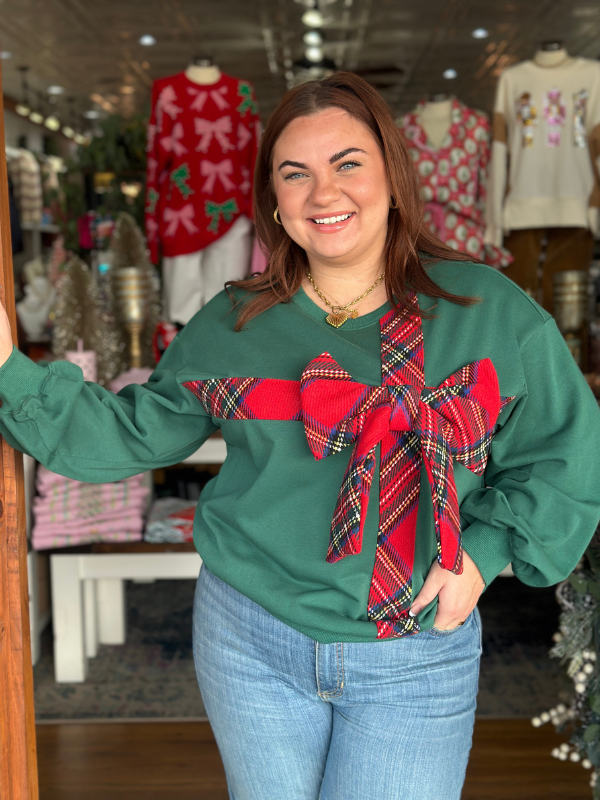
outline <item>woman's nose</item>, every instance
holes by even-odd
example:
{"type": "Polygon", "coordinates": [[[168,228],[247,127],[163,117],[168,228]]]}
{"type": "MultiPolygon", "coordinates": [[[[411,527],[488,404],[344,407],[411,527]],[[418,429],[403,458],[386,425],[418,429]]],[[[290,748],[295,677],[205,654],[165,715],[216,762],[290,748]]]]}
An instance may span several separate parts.
{"type": "Polygon", "coordinates": [[[341,191],[333,176],[314,176],[310,199],[313,204],[324,208],[330,205],[341,197],[341,191]]]}

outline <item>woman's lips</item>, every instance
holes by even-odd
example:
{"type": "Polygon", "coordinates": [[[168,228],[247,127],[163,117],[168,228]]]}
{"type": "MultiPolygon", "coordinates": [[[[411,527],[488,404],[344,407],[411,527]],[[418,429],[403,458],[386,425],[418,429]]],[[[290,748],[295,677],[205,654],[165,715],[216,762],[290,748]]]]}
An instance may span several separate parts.
{"type": "MultiPolygon", "coordinates": [[[[316,223],[313,218],[308,218],[308,222],[311,227],[322,233],[332,233],[340,231],[348,226],[356,216],[355,212],[351,212],[349,217],[346,219],[338,222],[330,223],[316,223]]],[[[343,214],[331,215],[334,216],[340,216],[343,214]]]]}

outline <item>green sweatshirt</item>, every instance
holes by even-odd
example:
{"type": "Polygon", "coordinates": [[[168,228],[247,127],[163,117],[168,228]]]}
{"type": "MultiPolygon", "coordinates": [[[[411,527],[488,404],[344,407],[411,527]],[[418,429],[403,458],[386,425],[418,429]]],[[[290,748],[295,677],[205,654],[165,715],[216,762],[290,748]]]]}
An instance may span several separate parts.
{"type": "MultiPolygon", "coordinates": [[[[171,344],[147,384],[128,386],[117,395],[83,379],[80,368],[66,361],[37,366],[15,349],[0,371],[0,432],[8,442],[59,474],[87,482],[112,481],[184,460],[219,427],[227,444],[227,458],[218,476],[205,487],[198,505],[194,526],[196,547],[210,571],[287,624],[322,643],[376,640],[376,625],[367,619],[367,603],[374,563],[378,520],[378,475],[374,477],[361,552],[330,564],[326,560],[332,514],[352,448],[316,461],[308,446],[302,421],[212,419],[184,382],[229,377],[279,378],[297,381],[310,360],[326,351],[357,381],[377,387],[381,382],[379,319],[390,310],[388,305],[335,329],[325,323],[325,314],[301,289],[288,304],[279,304],[252,320],[241,332],[234,332],[236,316],[224,291],[196,315],[171,344]]],[[[578,562],[600,518],[600,410],[551,317],[510,281],[492,268],[460,262],[442,262],[429,267],[430,276],[447,291],[481,298],[471,308],[419,295],[420,308],[433,310],[434,317],[423,321],[425,384],[436,387],[459,368],[479,359],[491,358],[498,375],[501,395],[516,397],[500,414],[483,478],[456,462],[455,476],[463,530],[463,545],[488,584],[510,562],[517,577],[531,586],[546,586],[564,579],[578,562]]],[[[418,593],[437,554],[430,489],[422,474],[413,577],[413,597],[418,593]]],[[[423,631],[433,625],[436,601],[418,615],[423,631]]]]}

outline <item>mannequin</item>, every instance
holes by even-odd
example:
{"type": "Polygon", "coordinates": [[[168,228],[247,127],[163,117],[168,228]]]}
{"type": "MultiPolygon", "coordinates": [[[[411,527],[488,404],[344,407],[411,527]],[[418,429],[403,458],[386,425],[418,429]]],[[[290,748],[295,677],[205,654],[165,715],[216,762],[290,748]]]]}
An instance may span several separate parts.
{"type": "Polygon", "coordinates": [[[489,159],[490,125],[488,118],[481,112],[469,108],[454,97],[443,94],[435,94],[428,97],[399,122],[421,181],[421,195],[424,202],[424,220],[428,227],[447,244],[456,249],[497,268],[507,266],[512,260],[505,248],[484,244],[484,212],[486,192],[485,177],[489,159]]]}
{"type": "Polygon", "coordinates": [[[152,259],[156,264],[162,254],[163,296],[166,316],[169,321],[182,326],[230,280],[238,280],[248,275],[251,249],[251,196],[254,165],[260,133],[260,123],[252,87],[248,82],[223,74],[210,58],[203,55],[194,57],[183,72],[157,81],[153,85],[152,110],[148,133],[146,230],[152,259]]]}
{"type": "Polygon", "coordinates": [[[199,56],[193,59],[192,63],[189,64],[185,71],[186,77],[193,82],[200,85],[209,85],[217,83],[221,77],[221,73],[218,67],[214,64],[210,58],[199,56]]]}
{"type": "Polygon", "coordinates": [[[443,94],[435,95],[425,103],[418,115],[420,123],[425,131],[428,139],[432,146],[436,149],[440,148],[450,128],[451,123],[452,103],[452,99],[443,94]]]}
{"type": "Polygon", "coordinates": [[[555,68],[573,60],[569,55],[565,47],[563,42],[559,40],[542,42],[533,59],[534,63],[541,67],[550,68],[555,68]]]}
{"type": "Polygon", "coordinates": [[[514,257],[514,263],[506,270],[507,275],[540,302],[551,314],[553,307],[553,277],[556,272],[567,270],[588,270],[593,250],[593,233],[600,233],[600,186],[598,182],[600,153],[600,62],[570,56],[562,40],[542,42],[533,58],[509,68],[500,77],[495,105],[489,199],[487,210],[486,242],[505,245],[514,257]]]}

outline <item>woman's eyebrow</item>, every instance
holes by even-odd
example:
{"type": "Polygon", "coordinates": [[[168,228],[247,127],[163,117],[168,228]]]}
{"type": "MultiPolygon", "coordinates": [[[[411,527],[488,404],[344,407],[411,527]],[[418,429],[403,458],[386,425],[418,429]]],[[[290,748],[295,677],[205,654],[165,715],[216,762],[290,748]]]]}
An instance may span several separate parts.
{"type": "Polygon", "coordinates": [[[337,161],[343,158],[350,153],[354,152],[367,153],[363,149],[355,147],[351,147],[333,155],[329,160],[329,164],[333,164],[337,161]]]}
{"type": "MultiPolygon", "coordinates": [[[[356,147],[351,147],[335,154],[329,159],[329,163],[333,164],[347,155],[354,152],[367,153],[363,149],[356,147]]],[[[302,169],[310,169],[306,164],[289,160],[285,160],[279,165],[278,170],[280,170],[286,166],[302,169]]]]}
{"type": "Polygon", "coordinates": [[[278,170],[281,170],[283,167],[288,166],[295,167],[301,169],[308,169],[307,165],[300,162],[291,161],[289,160],[285,160],[279,165],[278,170]]]}

